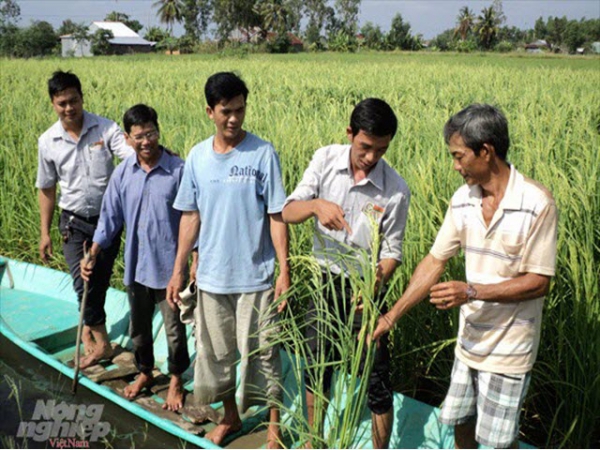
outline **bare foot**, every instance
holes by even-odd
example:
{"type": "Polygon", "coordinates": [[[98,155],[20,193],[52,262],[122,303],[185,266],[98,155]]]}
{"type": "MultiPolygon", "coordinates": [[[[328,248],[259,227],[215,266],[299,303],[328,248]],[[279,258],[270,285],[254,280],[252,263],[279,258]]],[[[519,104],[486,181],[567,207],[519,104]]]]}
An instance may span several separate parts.
{"type": "Polygon", "coordinates": [[[95,347],[93,343],[85,343],[84,341],[84,353],[85,355],[89,355],[93,353],[95,349],[95,347]]]}
{"type": "Polygon", "coordinates": [[[282,448],[282,441],[280,429],[279,425],[276,423],[270,423],[268,427],[267,436],[267,449],[278,449],[282,448]]]}
{"type": "Polygon", "coordinates": [[[93,353],[95,345],[95,341],[92,334],[91,330],[88,326],[84,326],[82,332],[81,340],[82,340],[84,347],[84,354],[87,355],[93,353]]]}
{"type": "Polygon", "coordinates": [[[181,376],[177,375],[172,375],[171,378],[168,392],[166,401],[161,408],[175,412],[179,411],[183,406],[184,399],[183,384],[181,376]]]}
{"type": "Polygon", "coordinates": [[[85,369],[99,363],[100,361],[111,358],[113,353],[112,347],[107,344],[102,346],[98,344],[91,353],[81,358],[79,362],[79,369],[85,369]]]}
{"type": "Polygon", "coordinates": [[[232,423],[230,423],[224,419],[215,428],[205,435],[205,438],[213,442],[214,444],[219,445],[222,443],[226,436],[232,433],[239,431],[242,427],[241,419],[240,421],[238,417],[238,420],[232,423]]]}
{"type": "Polygon", "coordinates": [[[125,397],[131,400],[132,399],[136,398],[143,389],[152,385],[154,381],[154,379],[151,373],[150,374],[140,373],[140,375],[135,379],[134,383],[125,387],[124,392],[125,397]]]}

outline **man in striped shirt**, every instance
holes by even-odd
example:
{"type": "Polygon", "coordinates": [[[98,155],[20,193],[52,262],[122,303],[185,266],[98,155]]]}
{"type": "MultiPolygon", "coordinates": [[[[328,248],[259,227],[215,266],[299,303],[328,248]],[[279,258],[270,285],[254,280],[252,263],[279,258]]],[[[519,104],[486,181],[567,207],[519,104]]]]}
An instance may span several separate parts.
{"type": "Polygon", "coordinates": [[[538,183],[520,174],[506,159],[510,141],[507,120],[496,107],[476,104],[468,107],[451,118],[445,125],[444,135],[457,170],[466,182],[453,196],[440,231],[430,252],[417,267],[405,292],[390,311],[381,317],[372,339],[378,339],[390,330],[406,312],[429,294],[431,303],[441,310],[460,307],[460,322],[451,383],[439,420],[454,427],[456,448],[476,448],[477,443],[497,448],[518,447],[519,414],[530,380],[530,375],[539,347],[543,301],[555,272],[557,217],[556,205],[549,191],[538,183]],[[467,281],[438,282],[447,261],[462,249],[465,255],[467,281]]]}

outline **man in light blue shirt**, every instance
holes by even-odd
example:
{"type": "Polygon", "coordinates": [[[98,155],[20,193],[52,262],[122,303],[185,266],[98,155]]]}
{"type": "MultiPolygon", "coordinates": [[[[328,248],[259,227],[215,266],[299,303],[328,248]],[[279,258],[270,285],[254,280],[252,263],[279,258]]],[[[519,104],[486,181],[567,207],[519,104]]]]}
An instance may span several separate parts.
{"type": "Polygon", "coordinates": [[[152,371],[154,367],[152,321],[156,303],[158,304],[163,318],[168,344],[168,359],[171,381],[164,408],[177,412],[183,405],[183,385],[181,376],[190,364],[185,327],[180,321],[177,308],[171,308],[165,298],[167,286],[177,251],[177,241],[181,212],[172,208],[178,190],[183,172],[184,162],[159,145],[159,129],[157,115],[153,108],[140,104],[132,107],[125,114],[123,120],[127,140],[137,153],[127,158],[114,171],[103,199],[98,226],[95,232],[91,249],[92,261],[87,265],[82,261],[81,273],[86,280],[92,272],[95,258],[102,249],[110,247],[122,226],[126,225],[125,270],[125,283],[131,308],[130,317],[130,332],[137,366],[141,373],[132,385],[127,386],[124,391],[126,398],[135,398],[141,390],[153,384],[152,371]]]}
{"type": "Polygon", "coordinates": [[[196,276],[199,294],[195,317],[197,345],[194,398],[203,405],[223,401],[225,412],[223,421],[205,437],[220,445],[227,435],[241,429],[241,422],[235,399],[237,351],[240,355],[240,411],[255,404],[268,404],[270,408],[268,443],[270,447],[280,445],[279,414],[276,402],[281,397],[279,352],[277,348],[267,346],[268,334],[273,331],[274,315],[271,307],[275,299],[289,287],[288,250],[288,231],[281,218],[285,197],[278,157],[272,145],[243,129],[248,91],[244,82],[233,73],[217,73],[208,79],[205,88],[208,115],[215,124],[216,134],[194,147],[187,158],[182,181],[174,206],[183,212],[180,229],[178,252],[167,294],[168,301],[179,302],[188,257],[199,235],[199,264],[196,276]],[[275,256],[279,262],[280,274],[273,288],[275,256]]]}
{"type": "MultiPolygon", "coordinates": [[[[53,108],[59,119],[55,124],[42,134],[38,141],[38,169],[36,186],[39,190],[40,222],[40,238],[39,251],[40,257],[45,263],[52,256],[53,248],[50,231],[56,203],[57,185],[61,188],[57,206],[61,208],[59,228],[63,241],[63,252],[73,280],[73,286],[81,303],[84,285],[80,272],[80,261],[83,256],[84,243],[91,244],[99,213],[103,195],[114,167],[113,158],[116,154],[121,160],[134,153],[126,143],[122,131],[116,123],[109,119],[92,114],[83,109],[84,100],[80,81],[74,73],[56,71],[48,81],[48,90],[53,108]]],[[[112,352],[106,331],[104,304],[115,258],[119,252],[120,240],[116,238],[112,245],[99,255],[94,275],[90,280],[87,300],[83,315],[83,328],[82,339],[86,355],[80,360],[80,368],[85,368],[103,359],[111,356],[112,352]]]]}

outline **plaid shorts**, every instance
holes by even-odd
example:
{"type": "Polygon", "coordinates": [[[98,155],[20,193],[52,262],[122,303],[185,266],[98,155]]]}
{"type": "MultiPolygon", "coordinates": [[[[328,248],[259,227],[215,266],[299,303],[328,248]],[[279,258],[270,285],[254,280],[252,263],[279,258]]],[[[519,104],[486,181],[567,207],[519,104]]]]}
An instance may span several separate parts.
{"type": "Polygon", "coordinates": [[[443,404],[439,420],[446,425],[461,425],[476,417],[476,441],[483,445],[496,448],[508,448],[518,438],[520,411],[529,385],[531,372],[520,374],[501,374],[479,371],[471,368],[459,360],[455,358],[449,390],[443,404]]]}

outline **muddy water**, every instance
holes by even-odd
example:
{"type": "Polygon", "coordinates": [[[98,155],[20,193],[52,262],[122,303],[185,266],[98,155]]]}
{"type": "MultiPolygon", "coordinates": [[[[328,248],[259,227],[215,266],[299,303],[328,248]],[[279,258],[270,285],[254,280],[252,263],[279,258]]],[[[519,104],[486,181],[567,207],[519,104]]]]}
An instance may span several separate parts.
{"type": "MultiPolygon", "coordinates": [[[[82,447],[97,448],[196,448],[189,444],[149,424],[80,385],[76,395],[71,395],[71,380],[50,367],[40,362],[0,335],[0,448],[58,448],[62,442],[53,439],[42,439],[46,436],[39,432],[37,442],[33,437],[26,439],[17,437],[19,426],[22,421],[31,421],[39,399],[47,407],[53,399],[57,404],[64,402],[89,413],[89,417],[98,417],[98,411],[102,410],[100,421],[107,424],[107,435],[94,442],[77,439],[64,442],[66,448],[82,447]]],[[[105,434],[103,430],[97,434],[105,434]]]]}

